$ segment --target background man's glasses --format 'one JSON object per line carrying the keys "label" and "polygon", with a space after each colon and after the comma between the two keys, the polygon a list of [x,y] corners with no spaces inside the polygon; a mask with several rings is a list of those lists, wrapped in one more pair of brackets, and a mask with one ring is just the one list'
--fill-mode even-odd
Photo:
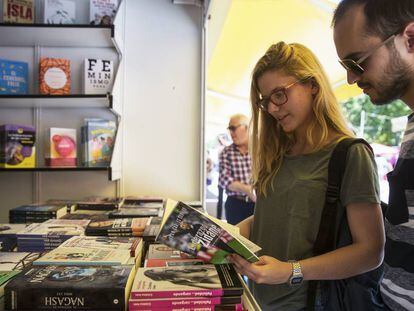
{"label": "background man's glasses", "polygon": [[228,130],[232,132],[236,131],[237,129],[238,128],[243,125],[246,125],[244,124],[240,124],[238,125],[232,125],[227,127]]}
{"label": "background man's glasses", "polygon": [[388,38],[384,41],[380,43],[356,61],[352,59],[340,59],[339,62],[346,70],[351,72],[354,74],[359,76],[363,74],[365,70],[361,65],[364,61],[365,61],[376,51],[381,47],[385,45],[395,37],[395,34]]}
{"label": "background man's glasses", "polygon": [[264,111],[268,112],[268,107],[270,102],[271,102],[277,106],[281,106],[285,104],[288,100],[288,97],[286,91],[297,83],[302,82],[309,79],[309,76],[308,78],[300,79],[282,88],[278,88],[272,91],[272,92],[269,96],[265,97],[263,97],[257,102],[257,106]]}

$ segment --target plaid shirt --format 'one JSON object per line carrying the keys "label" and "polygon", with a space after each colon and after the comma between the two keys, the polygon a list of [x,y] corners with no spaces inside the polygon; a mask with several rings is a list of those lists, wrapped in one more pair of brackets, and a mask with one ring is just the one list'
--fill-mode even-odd
{"label": "plaid shirt", "polygon": [[234,143],[224,148],[219,157],[219,186],[226,190],[227,196],[246,196],[246,194],[242,192],[234,192],[229,190],[228,187],[232,182],[237,181],[246,184],[251,184],[251,158],[249,154],[241,154]]}

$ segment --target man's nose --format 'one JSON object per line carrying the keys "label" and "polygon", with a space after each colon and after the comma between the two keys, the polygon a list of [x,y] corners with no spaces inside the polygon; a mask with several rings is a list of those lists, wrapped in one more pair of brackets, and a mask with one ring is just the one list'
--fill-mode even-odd
{"label": "man's nose", "polygon": [[350,70],[347,70],[347,80],[348,84],[352,85],[353,84],[359,81],[360,79],[360,75],[358,75],[354,73]]}

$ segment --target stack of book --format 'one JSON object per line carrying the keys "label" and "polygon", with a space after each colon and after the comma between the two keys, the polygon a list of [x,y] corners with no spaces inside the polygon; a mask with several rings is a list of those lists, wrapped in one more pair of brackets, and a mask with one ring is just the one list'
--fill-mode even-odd
{"label": "stack of book", "polygon": [[77,201],[76,204],[75,210],[100,210],[111,211],[120,208],[123,204],[123,199],[121,198],[109,197],[88,197],[81,201]]}
{"label": "stack of book", "polygon": [[57,219],[63,217],[67,212],[67,206],[63,204],[36,203],[35,203],[33,204],[29,204],[16,207],[9,210],[9,219],[10,223],[15,224],[40,223],[50,219]]}
{"label": "stack of book", "polygon": [[115,219],[110,219],[102,221],[91,221],[88,225],[85,231],[85,234],[91,236],[114,236],[137,237],[142,237],[144,231],[147,224],[149,224],[151,219],[149,218],[119,218]]}
{"label": "stack of book", "polygon": [[134,282],[132,286],[129,307],[129,311],[170,310],[180,309],[189,310],[203,308],[199,310],[243,310],[242,302],[243,286],[239,277],[233,266],[229,264],[221,265],[202,265],[180,266],[153,268],[139,268],[136,274]]}
{"label": "stack of book", "polygon": [[33,223],[21,231],[16,234],[17,238],[18,250],[22,252],[42,252],[54,249],[68,239],[74,236],[84,235],[85,229],[90,221],[88,220],[79,220],[57,219],[51,219],[41,223]]}

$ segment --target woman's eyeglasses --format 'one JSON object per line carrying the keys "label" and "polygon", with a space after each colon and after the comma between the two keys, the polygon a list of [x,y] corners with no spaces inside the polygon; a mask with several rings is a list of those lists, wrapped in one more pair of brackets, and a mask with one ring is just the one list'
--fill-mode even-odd
{"label": "woman's eyeglasses", "polygon": [[288,101],[287,90],[296,84],[300,82],[305,82],[303,81],[310,79],[308,78],[303,78],[305,79],[300,79],[282,88],[278,88],[272,91],[272,92],[269,96],[265,97],[263,97],[257,102],[257,106],[264,111],[268,112],[268,107],[270,102],[277,106],[281,106],[285,104]]}
{"label": "woman's eyeglasses", "polygon": [[364,73],[365,69],[363,68],[361,64],[365,61],[376,51],[381,47],[385,45],[395,37],[396,35],[394,34],[388,38],[384,41],[380,43],[356,61],[352,59],[340,59],[339,62],[345,69],[345,70],[349,71],[358,76],[360,76]]}

